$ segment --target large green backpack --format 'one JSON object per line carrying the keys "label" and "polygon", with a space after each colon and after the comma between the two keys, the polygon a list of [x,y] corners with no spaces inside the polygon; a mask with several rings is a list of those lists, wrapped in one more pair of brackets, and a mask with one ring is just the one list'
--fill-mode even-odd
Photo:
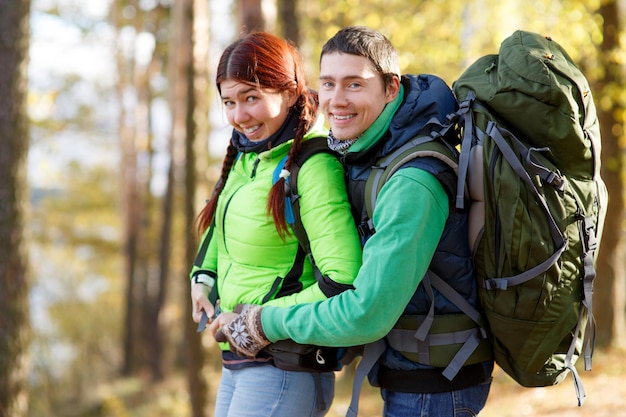
{"label": "large green backpack", "polygon": [[606,187],[600,177],[601,136],[593,99],[587,80],[563,48],[550,38],[523,31],[516,31],[502,43],[498,54],[484,56],[471,65],[452,86],[460,103],[459,122],[463,126],[457,204],[463,204],[463,196],[471,195],[471,237],[481,304],[488,318],[496,363],[520,385],[532,387],[558,384],[571,370],[580,406],[586,395],[574,364],[584,354],[586,370],[590,369],[595,331],[592,313],[592,296],[595,273],[594,266],[608,202]]}

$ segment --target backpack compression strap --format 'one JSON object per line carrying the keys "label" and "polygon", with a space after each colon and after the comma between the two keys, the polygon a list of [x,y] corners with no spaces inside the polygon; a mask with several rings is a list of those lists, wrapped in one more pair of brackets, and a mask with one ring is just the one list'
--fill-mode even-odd
{"label": "backpack compression strap", "polygon": [[508,145],[503,136],[509,137],[516,146],[529,167],[546,182],[551,184],[559,190],[563,190],[563,179],[556,173],[551,171],[539,164],[533,156],[532,152],[546,150],[534,148],[527,149],[512,133],[490,121],[486,129],[486,134],[492,138],[505,159],[518,175],[529,187],[533,192],[540,206],[545,213],[548,220],[550,231],[554,244],[558,248],[550,257],[540,264],[519,274],[512,277],[496,278],[485,280],[486,289],[505,289],[509,286],[521,284],[548,270],[560,257],[567,247],[567,243],[547,205],[545,198],[540,194],[528,173],[516,156],[512,147]]}
{"label": "backpack compression strap", "polygon": [[[442,373],[449,381],[453,380],[464,365],[467,365],[471,355],[478,349],[481,342],[488,340],[487,325],[481,313],[475,308],[460,294],[443,279],[429,269],[422,281],[423,285],[431,300],[431,305],[429,313],[417,329],[392,329],[386,337],[390,346],[398,351],[418,354],[420,358],[419,363],[431,364],[430,353],[430,346],[436,346],[458,344],[463,344],[450,361]],[[434,296],[433,289],[436,289],[459,309],[463,314],[471,319],[473,326],[453,331],[443,333],[431,334],[430,330],[435,320],[434,307]],[[490,348],[488,352],[481,352],[477,360],[482,361],[492,358]]]}

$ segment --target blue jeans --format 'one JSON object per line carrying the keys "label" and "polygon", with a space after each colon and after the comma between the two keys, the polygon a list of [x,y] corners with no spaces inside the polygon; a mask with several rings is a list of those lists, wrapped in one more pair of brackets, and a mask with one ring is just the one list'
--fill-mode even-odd
{"label": "blue jeans", "polygon": [[[289,371],[284,371],[269,364],[233,370],[222,368],[222,375],[216,399],[215,417],[321,417],[327,413],[334,397],[335,376],[333,372],[319,373],[322,393],[318,392],[313,373]],[[323,410],[318,409],[318,395],[322,395],[325,406]]]}
{"label": "blue jeans", "polygon": [[403,393],[381,389],[381,393],[384,401],[384,406],[383,417],[468,417],[477,416],[484,406],[486,402],[490,388],[491,382],[486,383],[455,391],[442,393],[430,394]]}

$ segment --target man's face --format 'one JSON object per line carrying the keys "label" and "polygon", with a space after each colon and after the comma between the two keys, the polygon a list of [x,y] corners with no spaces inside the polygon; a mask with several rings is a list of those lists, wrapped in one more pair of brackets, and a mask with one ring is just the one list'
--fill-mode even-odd
{"label": "man's face", "polygon": [[323,55],[320,62],[320,80],[319,95],[320,107],[330,125],[334,138],[341,140],[349,140],[359,137],[365,130],[371,126],[383,110],[386,104],[395,99],[398,89],[394,87],[385,88],[382,75],[375,70],[369,60],[362,56],[334,52]]}

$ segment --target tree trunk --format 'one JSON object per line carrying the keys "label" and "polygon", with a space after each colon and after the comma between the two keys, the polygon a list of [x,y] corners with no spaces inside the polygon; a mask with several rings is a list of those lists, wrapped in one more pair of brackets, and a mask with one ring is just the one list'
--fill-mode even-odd
{"label": "tree trunk", "polygon": [[[184,167],[185,194],[184,201],[184,228],[185,264],[189,269],[194,260],[197,249],[197,241],[194,237],[194,223],[197,212],[196,205],[196,191],[198,166],[196,159],[196,148],[200,146],[195,138],[208,138],[208,100],[209,94],[207,65],[209,54],[207,37],[209,33],[209,14],[207,5],[204,0],[190,0],[193,4],[191,12],[194,30],[192,36],[194,40],[187,72],[187,101]],[[213,414],[207,410],[211,393],[205,377],[205,358],[201,335],[195,332],[196,327],[191,318],[192,313],[190,300],[189,281],[185,278],[182,294],[185,308],[183,317],[184,327],[186,370],[193,417],[201,417]],[[201,141],[205,150],[207,142]],[[203,162],[202,167],[206,166],[206,161]]]}
{"label": "tree trunk", "polygon": [[[124,225],[124,250],[125,272],[126,281],[123,347],[123,361],[121,374],[128,376],[136,369],[134,352],[137,346],[137,333],[136,324],[137,307],[135,297],[135,290],[136,284],[134,271],[136,267],[138,234],[137,191],[136,185],[137,169],[136,154],[134,144],[134,130],[128,120],[131,116],[131,112],[124,103],[124,96],[133,78],[132,72],[133,66],[128,64],[121,49],[117,47],[115,54],[118,76],[117,87],[117,97],[120,104],[120,112],[118,117],[121,146],[121,155],[120,180],[122,193]],[[124,1],[120,0],[115,0],[112,5],[112,16],[113,24],[118,36],[125,25],[123,15]],[[119,38],[116,44],[120,44]]]}
{"label": "tree trunk", "polygon": [[23,245],[23,209],[27,196],[27,187],[25,173],[29,136],[26,104],[27,90],[27,62],[29,42],[29,24],[30,0],[12,1],[0,0],[0,96],[0,239],[3,243],[0,247],[0,320],[0,417],[21,417],[27,415],[28,407],[27,374],[26,361],[30,336],[28,306],[27,258]]}
{"label": "tree trunk", "polygon": [[603,39],[598,56],[604,71],[604,78],[600,80],[594,95],[597,103],[609,101],[609,105],[599,106],[598,114],[600,122],[603,141],[602,160],[602,176],[609,190],[610,198],[599,255],[597,276],[595,282],[594,307],[594,315],[597,321],[597,340],[600,346],[626,347],[625,299],[626,285],[625,266],[626,243],[624,239],[624,162],[626,155],[623,132],[624,120],[624,104],[620,97],[624,82],[623,69],[619,62],[612,58],[620,53],[619,38],[621,31],[617,0],[604,1],[599,11],[603,19]]}
{"label": "tree trunk", "polygon": [[[166,377],[165,354],[166,340],[163,336],[162,312],[167,299],[170,270],[171,240],[173,220],[175,182],[174,177],[175,164],[171,162],[168,169],[166,190],[161,200],[161,214],[158,221],[153,221],[157,207],[153,207],[155,200],[150,188],[150,180],[153,176],[153,162],[155,154],[153,145],[154,135],[151,126],[151,106],[154,98],[151,82],[168,60],[167,51],[172,45],[167,43],[168,49],[156,44],[149,62],[138,65],[137,72],[143,76],[136,81],[136,89],[139,93],[138,110],[142,117],[137,118],[137,126],[144,126],[144,133],[138,132],[140,148],[150,162],[144,175],[139,176],[146,179],[143,185],[145,206],[143,218],[144,229],[142,235],[143,247],[147,249],[141,258],[146,266],[144,277],[146,285],[142,296],[145,316],[144,320],[147,332],[143,341],[143,349],[149,361],[153,381],[161,381]],[[148,12],[138,30],[150,31],[158,43],[160,29],[170,25],[169,8],[158,6]],[[149,243],[156,240],[158,246],[154,249]],[[153,240],[151,236],[159,236]],[[157,268],[151,266],[156,264]]]}
{"label": "tree trunk", "polygon": [[259,31],[265,29],[265,21],[262,9],[262,0],[237,0],[237,12],[239,28],[235,33],[243,32],[248,33],[256,30]]}
{"label": "tree trunk", "polygon": [[277,0],[278,13],[279,17],[279,26],[283,28],[283,37],[293,42],[296,46],[300,46],[299,23],[298,15],[296,11],[297,5],[297,0]]}

